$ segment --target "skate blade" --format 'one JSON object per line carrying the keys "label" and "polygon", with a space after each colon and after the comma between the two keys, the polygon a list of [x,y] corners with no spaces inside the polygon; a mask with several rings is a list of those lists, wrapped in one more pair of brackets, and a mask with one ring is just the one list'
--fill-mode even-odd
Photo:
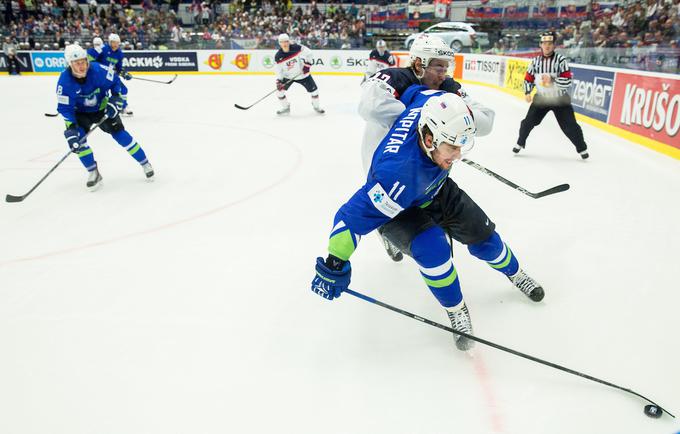
{"label": "skate blade", "polygon": [[103,180],[102,180],[98,182],[98,183],[91,187],[85,187],[87,188],[89,192],[95,192],[97,191],[103,187]]}

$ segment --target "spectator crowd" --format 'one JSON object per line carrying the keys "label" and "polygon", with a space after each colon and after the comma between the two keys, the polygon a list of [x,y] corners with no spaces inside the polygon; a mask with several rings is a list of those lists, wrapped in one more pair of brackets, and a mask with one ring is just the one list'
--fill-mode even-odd
{"label": "spectator crowd", "polygon": [[[107,3],[90,0],[86,5],[75,0],[0,0],[0,31],[6,44],[12,44],[22,49],[63,49],[66,43],[77,42],[85,46],[96,36],[104,37],[110,33],[119,33],[126,49],[178,48],[188,46],[203,48],[228,48],[231,40],[247,40],[248,48],[273,48],[279,33],[287,32],[295,39],[314,48],[348,48],[363,47],[366,34],[366,6],[342,6],[338,3],[324,5],[322,12],[314,1],[304,6],[294,5],[290,0],[235,0],[225,3],[214,0],[195,0],[191,3],[180,4],[178,0],[164,1],[144,0],[134,7],[126,0],[111,0]],[[180,8],[184,8],[193,21],[183,28],[179,14]]]}
{"label": "spectator crowd", "polygon": [[[289,0],[190,0],[131,0],[68,0],[0,0],[0,33],[5,51],[10,47],[21,49],[63,49],[66,43],[75,42],[87,47],[95,36],[105,37],[110,33],[119,33],[125,49],[201,48],[274,48],[278,34],[286,32],[294,39],[312,48],[348,49],[370,47],[373,41],[366,28],[371,16],[390,2],[368,2],[344,3],[323,1],[299,4]],[[591,3],[587,19],[566,23],[550,30],[556,31],[559,45],[568,49],[631,48],[651,47],[676,52],[680,38],[680,0],[629,0],[604,8],[595,2]],[[501,54],[536,47],[536,29],[521,35],[503,35],[502,28],[490,47],[478,47],[479,51]],[[409,4],[428,3],[420,0],[408,0]]]}

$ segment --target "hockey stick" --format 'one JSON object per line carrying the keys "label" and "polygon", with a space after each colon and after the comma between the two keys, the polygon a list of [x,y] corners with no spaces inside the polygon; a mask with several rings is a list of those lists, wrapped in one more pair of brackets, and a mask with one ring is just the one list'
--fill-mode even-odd
{"label": "hockey stick", "polygon": [[537,193],[533,193],[507,179],[471,160],[464,158],[461,160],[467,164],[490,176],[515,189],[526,195],[536,199],[568,190],[571,186],[568,184],[561,184]]}
{"label": "hockey stick", "polygon": [[676,417],[653,401],[634,391],[597,378],[565,367],[509,348],[463,332],[458,331],[450,327],[438,323],[393,306],[387,304],[373,298],[349,289],[343,291],[365,301],[372,303],[435,327],[497,349],[559,370],[565,372],[632,394],[641,398],[656,407],[663,412],[674,418]]}
{"label": "hockey stick", "polygon": [[162,84],[170,84],[174,82],[178,76],[176,73],[173,78],[171,80],[167,81],[154,80],[152,79],[143,78],[135,76],[131,76],[132,80],[133,79],[145,81]]}
{"label": "hockey stick", "polygon": [[47,117],[56,117],[60,115],[57,113],[45,113],[43,114]]}
{"label": "hockey stick", "polygon": [[[67,158],[72,152],[70,149],[69,152],[62,157],[28,192],[21,196],[16,196],[8,194],[6,196],[6,202],[12,203],[21,202],[27,197]],[[80,139],[79,144],[81,144],[86,140],[89,135],[109,118],[105,115],[102,120],[96,124],[86,133],[84,137]]]}
{"label": "hockey stick", "polygon": [[[241,110],[247,110],[268,97],[279,90],[276,88],[259,99],[250,105],[248,106],[243,106],[238,104],[234,104],[235,107]],[[300,73],[288,81],[291,82],[295,80],[299,77],[303,75],[304,75],[304,73]]]}

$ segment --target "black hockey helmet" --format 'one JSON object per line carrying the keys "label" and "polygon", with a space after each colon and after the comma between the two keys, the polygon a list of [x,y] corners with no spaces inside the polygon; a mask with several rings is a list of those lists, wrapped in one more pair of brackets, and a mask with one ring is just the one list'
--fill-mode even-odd
{"label": "black hockey helmet", "polygon": [[555,43],[557,38],[555,32],[551,31],[547,31],[540,34],[540,42],[551,42]]}

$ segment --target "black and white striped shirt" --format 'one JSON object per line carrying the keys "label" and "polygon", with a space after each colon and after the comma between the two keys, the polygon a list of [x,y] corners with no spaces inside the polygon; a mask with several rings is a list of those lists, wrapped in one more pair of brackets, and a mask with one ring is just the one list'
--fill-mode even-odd
{"label": "black and white striped shirt", "polygon": [[566,58],[560,54],[554,52],[551,56],[547,57],[540,55],[534,58],[528,68],[525,76],[524,85],[525,94],[529,94],[535,86],[537,89],[537,95],[545,97],[558,97],[567,93],[572,81],[572,74],[569,68]]}

